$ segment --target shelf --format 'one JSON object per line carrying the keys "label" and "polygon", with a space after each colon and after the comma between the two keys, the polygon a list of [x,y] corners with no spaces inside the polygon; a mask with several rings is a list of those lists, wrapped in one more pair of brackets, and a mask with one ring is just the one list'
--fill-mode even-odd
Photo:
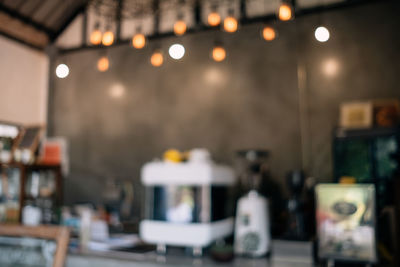
{"label": "shelf", "polygon": [[341,128],[337,128],[334,130],[334,134],[335,138],[372,138],[380,136],[386,136],[395,135],[400,133],[400,128],[398,127],[374,127],[376,128],[357,129]]}
{"label": "shelf", "polygon": [[8,167],[15,168],[24,168],[30,170],[34,170],[51,169],[58,169],[60,168],[60,164],[43,164],[39,163],[31,164],[24,164],[20,163],[12,162],[10,163],[0,163],[0,168]]}

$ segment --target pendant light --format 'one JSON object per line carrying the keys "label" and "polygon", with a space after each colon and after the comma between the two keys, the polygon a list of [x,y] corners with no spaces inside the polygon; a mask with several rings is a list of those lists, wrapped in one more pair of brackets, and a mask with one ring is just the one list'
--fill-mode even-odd
{"label": "pendant light", "polygon": [[284,0],[282,0],[278,11],[278,16],[281,21],[288,21],[294,18],[294,12],[292,4],[288,1]]}
{"label": "pendant light", "polygon": [[225,31],[231,33],[233,33],[237,31],[238,27],[238,22],[236,18],[234,16],[234,11],[231,7],[231,9],[229,9],[228,16],[224,19],[224,23],[223,26]]}
{"label": "pendant light", "polygon": [[102,32],[100,30],[100,26],[99,22],[96,22],[95,27],[94,25],[94,30],[91,32],[90,37],[90,43],[93,45],[100,45],[102,41]]}

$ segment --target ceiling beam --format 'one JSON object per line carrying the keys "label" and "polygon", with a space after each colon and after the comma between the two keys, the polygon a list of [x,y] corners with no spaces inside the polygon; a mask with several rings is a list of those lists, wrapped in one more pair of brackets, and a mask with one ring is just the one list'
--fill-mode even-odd
{"label": "ceiling beam", "polygon": [[84,13],[88,4],[88,1],[83,1],[85,2],[75,9],[75,10],[66,20],[62,26],[50,37],[50,42],[53,43],[62,33],[73,21],[78,15]]}
{"label": "ceiling beam", "polygon": [[31,26],[37,30],[41,31],[45,33],[50,37],[55,33],[54,31],[47,27],[41,24],[34,21],[30,18],[23,15],[12,9],[11,9],[0,3],[0,12],[2,12],[14,18],[19,20],[24,23],[30,26]]}

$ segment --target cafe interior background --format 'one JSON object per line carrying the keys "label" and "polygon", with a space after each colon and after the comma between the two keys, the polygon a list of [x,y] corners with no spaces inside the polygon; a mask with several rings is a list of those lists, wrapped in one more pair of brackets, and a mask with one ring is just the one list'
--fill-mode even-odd
{"label": "cafe interior background", "polygon": [[[373,245],[378,257],[371,257],[371,263],[397,266],[398,188],[397,179],[399,123],[400,19],[400,5],[398,1],[344,0],[225,0],[130,0],[18,1],[2,0],[0,4],[0,118],[2,125],[1,171],[3,176],[0,215],[3,224],[24,222],[24,207],[31,207],[27,224],[74,224],[74,220],[83,220],[79,209],[84,207],[110,225],[110,232],[138,233],[149,204],[142,177],[145,164],[156,162],[177,165],[190,163],[190,151],[203,163],[229,166],[239,176],[238,161],[253,161],[250,151],[263,162],[260,172],[264,172],[256,190],[269,200],[269,220],[272,240],[300,240],[308,244],[320,239],[315,216],[318,196],[313,188],[318,184],[343,182],[345,188],[364,184],[373,185],[372,204],[365,204],[377,214],[370,219],[378,241]],[[5,193],[5,177],[15,177],[11,169],[18,169],[25,177],[26,194],[32,193],[35,178],[47,187],[20,202],[23,193],[12,196]],[[241,182],[235,185],[228,204],[236,213],[237,200],[249,191],[248,178],[239,177]],[[293,188],[290,177],[301,177],[300,194]],[[46,211],[46,201],[37,201],[42,194],[56,199]],[[289,232],[293,222],[302,225],[299,233]],[[18,129],[10,144],[6,145],[14,126]],[[35,208],[40,210],[41,217],[35,222]],[[290,200],[294,200],[300,207],[291,209]],[[228,238],[226,244],[235,244],[235,237]],[[288,14],[278,12],[286,4]],[[326,258],[343,258],[328,253]],[[322,255],[316,252],[315,263]],[[378,227],[391,230],[390,235]],[[216,15],[211,22],[210,14]]]}

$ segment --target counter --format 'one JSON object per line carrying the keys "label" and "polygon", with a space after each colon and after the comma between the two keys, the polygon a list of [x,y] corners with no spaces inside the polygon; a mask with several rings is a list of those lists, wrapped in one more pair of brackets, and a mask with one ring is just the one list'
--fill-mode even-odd
{"label": "counter", "polygon": [[67,258],[66,267],[90,267],[94,266],[99,267],[130,267],[133,265],[139,267],[146,267],[169,266],[173,267],[180,266],[204,266],[211,267],[224,266],[241,267],[245,266],[256,267],[309,267],[313,266],[311,255],[311,245],[306,245],[295,242],[278,241],[274,243],[273,248],[274,254],[269,258],[260,258],[254,259],[250,258],[236,257],[232,262],[224,263],[219,263],[212,260],[208,255],[200,258],[194,258],[185,254],[169,253],[166,255],[159,255],[154,252],[142,253],[119,252],[115,251],[99,252],[92,251],[83,253],[69,253]]}

